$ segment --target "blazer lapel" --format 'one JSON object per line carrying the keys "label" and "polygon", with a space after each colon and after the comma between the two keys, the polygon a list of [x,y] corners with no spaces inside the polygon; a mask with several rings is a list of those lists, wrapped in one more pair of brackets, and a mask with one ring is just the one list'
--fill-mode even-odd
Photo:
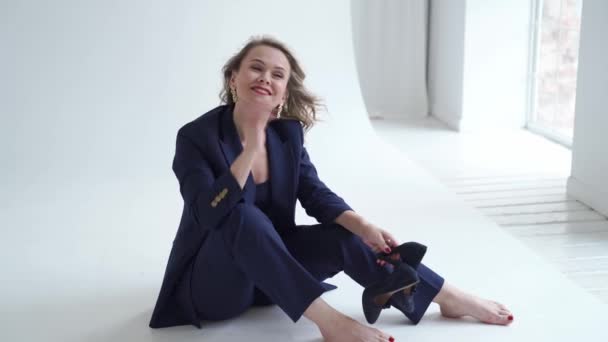
{"label": "blazer lapel", "polygon": [[294,160],[292,150],[289,145],[288,140],[282,141],[279,135],[275,130],[272,124],[269,124],[266,130],[267,136],[266,145],[268,153],[269,163],[269,172],[271,195],[273,207],[277,209],[279,213],[290,213],[290,196],[293,192],[294,178],[293,164]]}
{"label": "blazer lapel", "polygon": [[[221,127],[220,128],[221,133],[220,142],[220,146],[225,159],[229,168],[237,157],[243,150],[233,118],[233,105],[225,107],[227,108],[221,113],[220,122]],[[255,201],[255,186],[251,171],[250,172],[243,190],[243,197],[246,202],[253,204]]]}
{"label": "blazer lapel", "polygon": [[[269,174],[271,194],[273,208],[282,213],[289,213],[291,209],[290,206],[291,201],[289,197],[294,193],[294,166],[295,158],[287,140],[283,141],[274,128],[272,123],[269,123],[266,128],[266,145],[268,156]],[[228,167],[233,163],[236,158],[243,150],[233,118],[233,110],[234,106],[228,106],[221,114],[221,129],[220,146]],[[246,202],[251,204],[255,203],[256,191],[252,173],[250,172],[244,188],[244,192],[243,196]]]}

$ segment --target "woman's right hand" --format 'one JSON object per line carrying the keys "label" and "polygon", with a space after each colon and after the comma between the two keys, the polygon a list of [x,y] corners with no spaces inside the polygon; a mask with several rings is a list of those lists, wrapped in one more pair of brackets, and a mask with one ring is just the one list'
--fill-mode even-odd
{"label": "woman's right hand", "polygon": [[270,117],[273,108],[269,105],[265,104],[251,102],[246,104],[244,113],[242,130],[244,143],[243,144],[245,149],[249,149],[257,152],[265,148],[265,128]]}

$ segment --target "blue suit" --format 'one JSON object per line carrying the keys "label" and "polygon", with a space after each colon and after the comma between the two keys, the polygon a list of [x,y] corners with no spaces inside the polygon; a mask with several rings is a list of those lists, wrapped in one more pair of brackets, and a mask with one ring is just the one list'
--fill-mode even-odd
{"label": "blue suit", "polygon": [[[150,323],[152,328],[189,324],[201,327],[200,320],[220,320],[237,316],[251,306],[277,304],[295,323],[315,298],[336,287],[322,281],[343,271],[364,287],[387,276],[390,272],[390,268],[377,266],[375,254],[358,237],[333,221],[342,213],[352,209],[320,180],[303,144],[303,128],[296,120],[274,120],[266,127],[266,146],[268,154],[270,191],[271,197],[269,206],[263,211],[255,206],[256,188],[251,172],[242,190],[230,170],[230,166],[243,150],[233,119],[233,106],[224,105],[207,112],[178,130],[173,167],[184,203],[180,224],[172,246],[163,281]],[[417,324],[443,283],[443,279],[425,266],[420,264],[418,270],[421,281],[416,294],[417,311],[407,316]],[[303,226],[295,224],[295,206],[298,199],[307,214],[317,219],[318,225]]]}

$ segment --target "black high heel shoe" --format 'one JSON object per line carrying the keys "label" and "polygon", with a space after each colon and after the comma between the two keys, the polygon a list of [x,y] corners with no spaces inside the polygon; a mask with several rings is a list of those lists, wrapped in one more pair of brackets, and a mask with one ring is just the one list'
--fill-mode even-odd
{"label": "black high heel shoe", "polygon": [[397,253],[400,254],[401,261],[406,263],[415,269],[419,266],[426,252],[427,248],[426,246],[416,242],[407,242],[392,248],[390,253],[382,253],[378,254],[378,258],[391,263],[394,264],[392,258],[390,257]]}
{"label": "black high heel shoe", "polygon": [[379,316],[382,309],[390,307],[389,301],[393,295],[398,292],[404,292],[414,288],[419,281],[418,275],[414,269],[405,263],[401,263],[396,266],[394,270],[387,278],[368,287],[364,291],[362,297],[362,302],[364,314],[367,322],[371,324],[375,323]]}
{"label": "black high heel shoe", "polygon": [[[397,269],[403,262],[413,268],[417,268],[425,255],[427,247],[417,242],[407,242],[395,247],[393,247],[390,253],[379,253],[378,258],[390,263]],[[387,305],[392,305],[393,306],[405,314],[412,313],[415,309],[415,305],[413,299],[416,288],[415,286],[410,289],[409,294],[404,291],[398,291],[392,295]],[[397,253],[401,256],[396,261],[391,257]]]}

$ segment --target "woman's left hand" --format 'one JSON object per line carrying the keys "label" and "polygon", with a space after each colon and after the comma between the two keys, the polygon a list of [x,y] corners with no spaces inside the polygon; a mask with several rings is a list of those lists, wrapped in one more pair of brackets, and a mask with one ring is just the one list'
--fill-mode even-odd
{"label": "woman's left hand", "polygon": [[[364,243],[370,247],[375,253],[385,252],[386,253],[390,253],[392,247],[395,247],[399,245],[398,241],[396,240],[394,236],[385,230],[378,227],[372,224],[367,224],[362,230],[360,236]],[[382,260],[378,259],[377,263],[383,266],[386,262]]]}

